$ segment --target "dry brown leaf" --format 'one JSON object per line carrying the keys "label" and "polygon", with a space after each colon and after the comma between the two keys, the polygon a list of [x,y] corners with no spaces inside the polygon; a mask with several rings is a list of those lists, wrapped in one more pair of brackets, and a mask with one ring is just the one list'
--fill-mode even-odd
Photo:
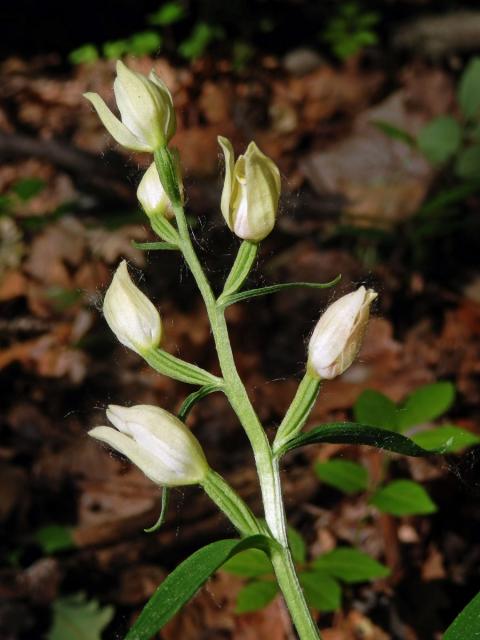
{"label": "dry brown leaf", "polygon": [[319,194],[338,193],[347,198],[345,213],[353,219],[356,224],[388,226],[411,215],[416,211],[426,195],[433,176],[433,171],[425,159],[402,141],[387,137],[373,123],[377,121],[385,121],[412,134],[418,132],[420,126],[427,122],[427,117],[419,113],[412,114],[407,111],[405,92],[399,91],[377,106],[359,115],[356,121],[353,134],[326,151],[314,152],[303,161],[302,166],[306,176]]}

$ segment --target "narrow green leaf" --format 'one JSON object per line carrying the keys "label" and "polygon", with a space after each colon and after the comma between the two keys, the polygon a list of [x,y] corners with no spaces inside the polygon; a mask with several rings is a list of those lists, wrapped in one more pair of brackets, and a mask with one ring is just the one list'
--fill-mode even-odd
{"label": "narrow green leaf", "polygon": [[288,540],[293,559],[296,563],[303,564],[306,560],[306,545],[304,540],[300,533],[297,530],[290,526],[288,526],[287,533]]}
{"label": "narrow green leaf", "polygon": [[423,487],[414,481],[408,480],[395,480],[380,489],[370,498],[370,503],[377,507],[382,512],[397,516],[428,514],[435,512],[438,509]]}
{"label": "narrow green leaf", "polygon": [[414,457],[430,455],[439,452],[427,451],[419,446],[409,438],[397,433],[388,430],[352,422],[340,422],[338,423],[328,423],[317,427],[306,433],[302,433],[289,441],[274,451],[274,455],[278,457],[293,449],[308,445],[322,443],[366,445]]}
{"label": "narrow green leaf", "polygon": [[34,539],[41,547],[46,554],[51,554],[68,549],[72,549],[75,545],[70,528],[61,525],[51,524],[37,530],[34,535]]}
{"label": "narrow green leaf", "polygon": [[324,572],[320,571],[309,571],[300,573],[299,579],[305,595],[308,604],[313,608],[323,612],[329,612],[338,610],[341,606],[342,591],[340,586],[336,579]]}
{"label": "narrow green leaf", "polygon": [[253,578],[274,573],[272,565],[267,555],[262,551],[258,549],[252,548],[237,554],[229,560],[222,566],[222,570],[241,577],[249,578]]}
{"label": "narrow green leaf", "polygon": [[168,242],[140,242],[132,241],[132,245],[136,248],[143,251],[162,250],[179,250],[179,248],[176,244]]}
{"label": "narrow green leaf", "polygon": [[277,583],[272,581],[254,581],[242,588],[238,595],[235,610],[237,614],[241,614],[256,611],[268,605],[275,597],[279,590]]}
{"label": "narrow green leaf", "polygon": [[266,536],[257,535],[240,540],[235,539],[220,540],[210,544],[197,551],[179,565],[159,586],[144,608],[125,638],[125,640],[148,640],[164,626],[197,591],[216,570],[230,558],[240,552],[250,548],[266,548],[271,542]]}
{"label": "narrow green leaf", "polygon": [[443,636],[443,640],[480,640],[480,593],[473,598],[454,620],[448,628]]}
{"label": "narrow green leaf", "polygon": [[440,116],[429,123],[421,129],[417,139],[419,149],[433,165],[437,165],[445,163],[458,151],[461,142],[462,132],[459,124],[452,116]]}
{"label": "narrow green leaf", "polygon": [[458,93],[458,100],[464,116],[468,119],[475,118],[478,114],[480,107],[480,58],[474,57],[469,63],[463,73],[459,84]]}
{"label": "narrow green leaf", "polygon": [[68,639],[83,640],[101,640],[101,635],[103,630],[110,622],[114,614],[114,607],[108,606],[101,608],[96,600],[87,601],[86,597],[84,593],[77,594],[56,600],[53,604],[53,620],[52,625],[47,635],[47,640],[64,640]]}
{"label": "narrow green leaf", "polygon": [[162,486],[161,508],[160,513],[156,523],[152,526],[143,530],[147,533],[155,532],[159,530],[163,524],[165,520],[167,515],[170,497],[170,487],[166,486]]}
{"label": "narrow green leaf", "polygon": [[345,548],[338,548],[319,557],[314,561],[312,567],[347,583],[356,583],[385,577],[390,574],[389,568],[383,565],[368,555],[356,549],[344,547]]}
{"label": "narrow green leaf", "polygon": [[440,191],[434,196],[426,201],[420,208],[417,213],[418,216],[423,218],[443,211],[456,204],[462,202],[471,195],[475,193],[479,190],[479,184],[462,184],[458,186],[445,189]]}
{"label": "narrow green leaf", "polygon": [[454,425],[445,425],[419,432],[413,435],[412,438],[417,444],[426,449],[431,450],[439,450],[443,453],[453,453],[458,452],[466,448],[480,443],[480,437],[471,432]]}
{"label": "narrow green leaf", "polygon": [[414,137],[406,131],[395,126],[385,121],[381,120],[374,120],[369,122],[386,135],[392,139],[402,141],[410,147],[416,147],[416,141]]}
{"label": "narrow green leaf", "polygon": [[476,180],[480,179],[480,145],[476,144],[462,150],[457,159],[455,167],[455,172],[456,176],[465,180]]}
{"label": "narrow green leaf", "polygon": [[448,410],[454,401],[455,393],[455,386],[448,382],[439,382],[423,386],[416,390],[408,397],[403,405],[398,412],[398,419],[399,429],[402,431],[409,427],[432,421],[440,416]]}
{"label": "narrow green leaf", "polygon": [[394,402],[384,394],[374,390],[365,390],[358,398],[354,406],[354,415],[357,422],[395,431],[398,429],[397,408]]}
{"label": "narrow green leaf", "polygon": [[221,391],[222,388],[214,384],[206,385],[202,387],[198,390],[190,394],[184,401],[179,409],[177,414],[180,420],[184,421],[195,404],[200,400],[210,394],[217,391]]}
{"label": "narrow green leaf", "polygon": [[368,483],[368,471],[361,465],[352,461],[335,459],[315,464],[314,470],[317,476],[325,483],[335,488],[348,494],[351,494],[366,490]]}
{"label": "narrow green leaf", "polygon": [[267,295],[281,291],[299,287],[315,289],[325,289],[336,285],[341,280],[341,274],[332,281],[325,283],[293,282],[267,286],[265,287],[249,290],[226,296],[221,301],[221,306],[226,307],[232,304],[252,298]]}

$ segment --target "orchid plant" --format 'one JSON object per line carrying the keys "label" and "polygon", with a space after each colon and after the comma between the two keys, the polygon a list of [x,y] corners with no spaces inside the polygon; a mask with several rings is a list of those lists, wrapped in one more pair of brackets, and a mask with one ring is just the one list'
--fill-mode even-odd
{"label": "orchid plant", "polygon": [[[330,423],[302,432],[319,392],[321,381],[338,377],[351,365],[361,346],[375,292],[361,287],[337,300],[322,315],[310,339],[305,374],[272,443],[270,442],[235,367],[224,310],[236,302],[294,287],[328,288],[337,283],[285,283],[245,291],[241,289],[254,263],[260,242],[272,231],[276,219],[281,186],[278,167],[253,143],[235,160],[232,144],[223,137],[218,138],[225,157],[225,177],[220,207],[229,229],[243,241],[220,295],[214,293],[193,246],[185,213],[180,159],[177,151],[168,146],[175,132],[176,120],[171,93],[153,71],[147,78],[118,62],[114,89],[120,120],[97,94],[86,94],[108,131],[119,144],[131,150],[153,154],[153,162],[140,182],[137,195],[155,233],[161,238],[154,248],[180,251],[196,281],[206,307],[222,376],[217,376],[162,349],[162,320],[155,306],[130,278],[125,260],[120,264],[106,293],[103,308],[105,319],[121,343],[138,354],[159,373],[198,387],[185,400],[176,416],[158,407],[142,405],[130,407],[109,406],[107,416],[113,426],[97,426],[89,434],[125,455],[162,489],[163,504],[157,527],[164,518],[169,487],[199,483],[239,532],[238,538],[213,541],[179,565],[160,585],[126,636],[126,640],[146,640],[155,634],[219,567],[243,550],[258,549],[267,556],[301,640],[314,640],[320,637],[297,576],[289,544],[279,471],[280,460],[288,451],[309,444],[327,442],[365,444],[413,456],[429,454],[407,437],[375,426],[353,423]],[[184,422],[194,404],[212,392],[224,392],[251,443],[265,512],[257,517],[227,482],[210,467],[201,446]]]}

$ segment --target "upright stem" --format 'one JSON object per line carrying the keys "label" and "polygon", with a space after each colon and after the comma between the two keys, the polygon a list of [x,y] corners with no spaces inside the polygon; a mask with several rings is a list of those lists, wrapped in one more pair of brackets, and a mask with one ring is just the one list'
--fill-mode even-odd
{"label": "upright stem", "polygon": [[320,638],[317,627],[311,616],[307,605],[305,601],[302,589],[297,576],[291,555],[287,549],[279,547],[271,552],[271,559],[277,580],[280,587],[298,633],[301,640],[319,640]]}
{"label": "upright stem", "polygon": [[180,248],[202,294],[208,314],[222,372],[226,394],[244,429],[251,444],[258,473],[267,524],[273,536],[282,549],[273,562],[278,581],[291,612],[301,640],[318,640],[319,636],[305,601],[302,590],[297,579],[288,545],[285,513],[282,498],[278,462],[274,460],[270,444],[237,371],[230,343],[224,312],[217,302],[193,247],[181,200],[174,176],[174,170],[170,154],[167,149],[162,149],[155,153],[155,160],[163,186],[170,198],[175,215],[180,239]]}

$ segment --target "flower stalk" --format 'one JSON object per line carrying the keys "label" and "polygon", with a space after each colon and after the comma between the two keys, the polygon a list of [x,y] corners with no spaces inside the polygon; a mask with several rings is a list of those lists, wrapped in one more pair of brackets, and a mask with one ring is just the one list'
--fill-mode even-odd
{"label": "flower stalk", "polygon": [[[282,550],[272,558],[274,569],[281,589],[283,593],[301,640],[318,640],[320,637],[312,618],[296,575],[288,544],[285,512],[283,502],[278,462],[274,458],[273,452],[265,432],[251,403],[245,388],[238,374],[231,347],[223,307],[218,304],[193,247],[182,203],[178,197],[175,203],[172,199],[180,240],[180,247],[204,300],[209,318],[223,377],[225,394],[238,417],[249,439],[253,452],[261,489],[266,521],[271,534]],[[167,154],[155,153],[155,159],[162,183],[167,193],[169,188],[169,177],[163,177],[160,173],[166,164],[169,173]],[[175,196],[175,189],[171,188],[170,194]]]}
{"label": "flower stalk", "polygon": [[[199,484],[243,536],[265,535],[274,571],[301,640],[319,640],[319,634],[299,584],[289,547],[279,468],[279,454],[286,443],[298,434],[305,424],[316,401],[322,379],[331,379],[346,370],[358,353],[375,293],[362,287],[334,303],[320,319],[310,341],[306,373],[271,445],[236,368],[225,317],[225,307],[238,299],[252,296],[252,292],[238,294],[253,266],[260,242],[271,232],[275,224],[280,194],[280,174],[276,165],[251,141],[243,155],[235,159],[232,144],[225,138],[218,138],[225,157],[225,177],[221,200],[221,211],[230,230],[243,240],[221,295],[216,298],[193,246],[184,210],[183,185],[177,151],[167,147],[175,132],[176,122],[172,98],[166,86],[153,72],[146,78],[118,62],[114,90],[120,119],[113,114],[97,94],[86,94],[107,129],[118,143],[129,149],[153,154],[153,161],[140,183],[137,195],[153,229],[164,242],[155,244],[181,251],[202,295],[209,318],[222,376],[218,377],[193,364],[171,355],[161,348],[162,322],[156,307],[130,279],[125,261],[121,263],[103,301],[105,318],[120,342],[143,357],[153,369],[176,380],[199,386],[183,403],[178,416],[148,405],[129,407],[110,406],[106,413],[114,427],[100,425],[89,434],[124,454],[154,482],[164,487]],[[240,421],[252,447],[264,506],[265,523],[257,518],[223,478],[209,467],[201,446],[184,422],[194,403],[215,390],[223,390]],[[257,290],[257,295],[278,290],[287,284]],[[159,521],[151,530],[160,525],[166,508],[166,500]]]}

